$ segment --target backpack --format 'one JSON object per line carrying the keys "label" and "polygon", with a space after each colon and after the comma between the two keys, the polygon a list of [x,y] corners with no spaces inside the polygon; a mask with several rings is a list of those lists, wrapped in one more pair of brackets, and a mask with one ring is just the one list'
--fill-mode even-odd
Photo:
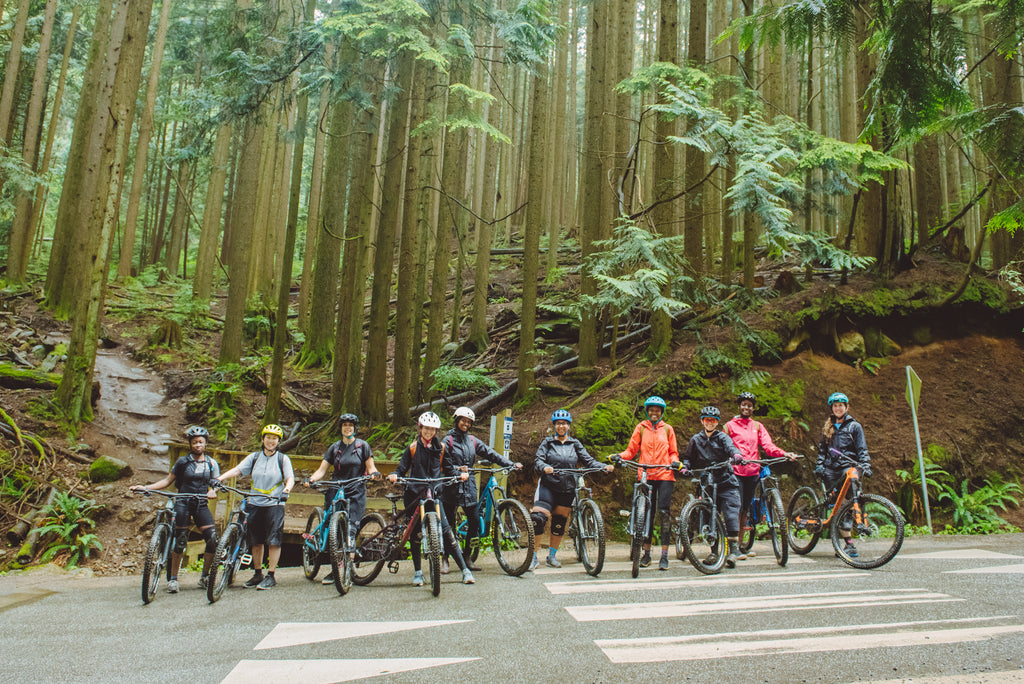
{"label": "backpack", "polygon": [[[418,439],[411,443],[409,448],[411,457],[414,458],[416,453]],[[443,459],[446,452],[445,446],[443,440],[440,441],[441,447],[441,457],[440,459],[443,463]]]}

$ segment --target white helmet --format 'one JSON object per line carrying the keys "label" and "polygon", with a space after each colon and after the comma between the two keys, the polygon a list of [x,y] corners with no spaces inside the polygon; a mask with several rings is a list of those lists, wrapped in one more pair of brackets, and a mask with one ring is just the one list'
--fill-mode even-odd
{"label": "white helmet", "polygon": [[468,407],[463,406],[456,409],[453,416],[457,419],[461,417],[467,419],[472,422],[476,422],[476,418],[474,412]]}
{"label": "white helmet", "polygon": [[439,416],[433,412],[427,411],[420,415],[418,422],[420,426],[438,429],[441,427],[441,421]]}

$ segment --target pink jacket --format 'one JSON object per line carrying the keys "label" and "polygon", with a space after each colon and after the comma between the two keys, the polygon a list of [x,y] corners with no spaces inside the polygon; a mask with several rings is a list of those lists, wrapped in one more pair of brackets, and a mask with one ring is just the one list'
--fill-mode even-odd
{"label": "pink jacket", "polygon": [[[753,461],[759,459],[759,445],[769,458],[784,457],[786,452],[774,444],[766,428],[759,422],[752,419],[737,416],[726,423],[724,430],[731,438],[737,448],[742,454],[744,459]],[[760,466],[754,463],[733,466],[735,473],[739,476],[753,476],[759,474]]]}

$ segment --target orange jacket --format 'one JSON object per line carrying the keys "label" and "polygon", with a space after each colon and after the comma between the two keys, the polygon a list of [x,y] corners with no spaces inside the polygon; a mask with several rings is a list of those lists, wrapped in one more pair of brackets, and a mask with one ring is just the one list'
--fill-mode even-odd
{"label": "orange jacket", "polygon": [[[672,462],[679,461],[679,456],[676,438],[673,428],[667,423],[659,420],[658,428],[654,428],[650,420],[645,420],[638,424],[632,435],[627,449],[618,455],[623,459],[630,460],[639,457],[637,462],[663,464],[667,467],[663,469],[652,469],[648,471],[648,480],[657,481],[675,481],[675,475],[668,467]],[[638,481],[641,476],[638,471]]]}

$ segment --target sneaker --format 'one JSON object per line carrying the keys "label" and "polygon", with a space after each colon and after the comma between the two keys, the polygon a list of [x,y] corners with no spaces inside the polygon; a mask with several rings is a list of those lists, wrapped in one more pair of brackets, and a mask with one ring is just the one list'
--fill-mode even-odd
{"label": "sneaker", "polygon": [[536,554],[535,554],[530,564],[529,569],[531,571],[535,570],[539,565],[539,560]]}
{"label": "sneaker", "polygon": [[711,553],[706,557],[702,560],[702,564],[710,566],[710,565],[714,565],[717,561],[718,557],[716,553]]}
{"label": "sneaker", "polygon": [[553,568],[561,568],[562,566],[559,560],[554,556],[548,556],[546,560],[546,565]]}
{"label": "sneaker", "polygon": [[744,552],[737,547],[736,552],[736,559],[739,560],[746,560],[748,557],[748,553]]}
{"label": "sneaker", "polygon": [[852,542],[847,542],[844,548],[844,552],[848,557],[853,558],[858,558],[859,554],[856,548]]}
{"label": "sneaker", "polygon": [[208,575],[202,575],[199,579],[198,584],[199,588],[205,590],[208,585]]}
{"label": "sneaker", "polygon": [[334,583],[334,576],[333,572],[325,576],[322,580],[322,585],[329,585]]}
{"label": "sneaker", "polygon": [[448,559],[443,559],[441,567],[441,574],[446,575],[450,573],[450,567]]}
{"label": "sneaker", "polygon": [[466,568],[473,572],[477,572],[481,571],[481,568],[473,563],[473,562],[467,559],[465,563]]}
{"label": "sneaker", "polygon": [[668,569],[669,565],[668,555],[662,555],[659,562],[659,570],[664,571]]}
{"label": "sneaker", "polygon": [[242,586],[249,588],[257,587],[264,579],[263,573],[256,573]]}
{"label": "sneaker", "polygon": [[257,590],[265,590],[276,586],[276,581],[273,575],[268,575],[256,586]]}
{"label": "sneaker", "polygon": [[463,584],[475,584],[475,580],[473,576],[472,571],[467,567],[462,571],[463,579]]}
{"label": "sneaker", "polygon": [[751,558],[756,557],[756,552],[752,549],[746,552],[746,556],[747,558]]}
{"label": "sneaker", "polygon": [[727,552],[725,560],[726,567],[730,568],[734,568],[736,564],[737,559],[737,555],[738,549],[734,543],[730,542],[728,545]]}
{"label": "sneaker", "polygon": [[651,556],[649,551],[645,551],[642,556],[639,563],[640,567],[646,568],[650,566],[652,561]]}
{"label": "sneaker", "polygon": [[424,582],[423,575],[422,571],[414,571],[414,576],[412,584],[418,587],[423,586]]}
{"label": "sneaker", "polygon": [[171,594],[179,593],[179,583],[177,579],[172,579],[168,581],[168,582],[166,591]]}

